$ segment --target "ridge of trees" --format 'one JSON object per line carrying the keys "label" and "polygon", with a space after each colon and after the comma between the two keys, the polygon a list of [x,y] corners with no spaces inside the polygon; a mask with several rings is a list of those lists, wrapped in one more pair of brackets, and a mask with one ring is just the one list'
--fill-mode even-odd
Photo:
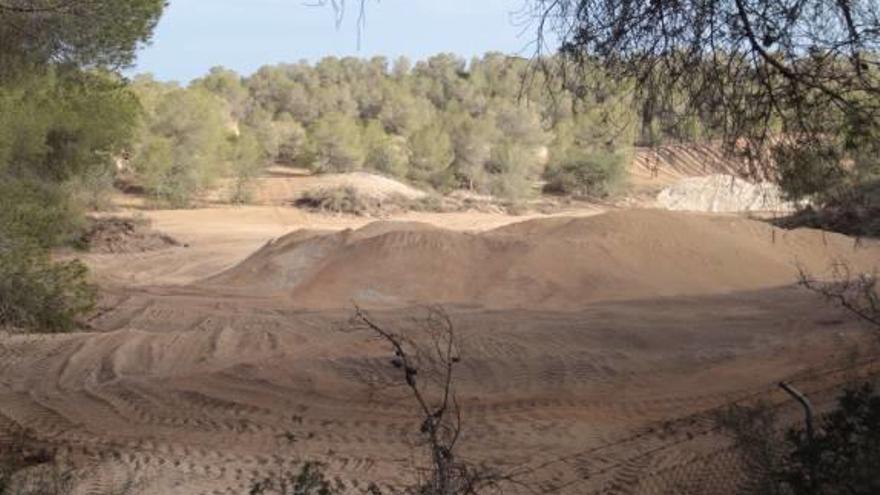
{"label": "ridge of trees", "polygon": [[49,256],[49,248],[73,242],[84,219],[82,211],[91,206],[113,180],[116,157],[132,145],[142,109],[137,98],[117,72],[119,68],[130,65],[138,48],[149,40],[165,5],[165,0],[1,0],[0,5],[0,119],[0,326],[43,331],[62,331],[77,327],[76,318],[95,304],[95,287],[89,283],[87,269],[77,261],[55,262]]}
{"label": "ridge of trees", "polygon": [[[535,193],[535,182],[543,176],[553,181],[552,192],[604,195],[622,178],[621,169],[640,136],[641,118],[627,95],[625,84],[604,79],[601,70],[589,76],[602,90],[580,95],[577,88],[550,73],[535,73],[530,60],[493,53],[468,61],[451,54],[440,54],[414,64],[404,57],[391,61],[383,57],[368,59],[328,57],[312,65],[304,62],[263,67],[247,78],[219,66],[184,88],[174,83],[159,83],[146,75],[134,79],[133,86],[147,110],[147,130],[132,163],[155,196],[164,196],[164,184],[181,184],[181,178],[202,169],[204,180],[184,179],[194,191],[224,171],[193,163],[167,175],[160,163],[174,161],[156,150],[155,140],[174,137],[185,150],[184,156],[223,156],[239,139],[256,140],[262,161],[309,167],[316,172],[343,172],[368,169],[441,190],[464,189],[511,198],[525,198]],[[714,136],[716,131],[693,120],[682,126],[670,119],[656,119],[655,142],[700,140]],[[169,129],[174,119],[186,120],[184,106],[192,113],[198,105],[206,106],[199,131],[219,135],[225,126],[225,138],[216,137],[207,148],[184,137],[188,128]],[[546,58],[544,65],[562,64],[559,58]],[[243,165],[238,172],[253,173],[253,167]],[[178,110],[177,118],[166,113]]]}

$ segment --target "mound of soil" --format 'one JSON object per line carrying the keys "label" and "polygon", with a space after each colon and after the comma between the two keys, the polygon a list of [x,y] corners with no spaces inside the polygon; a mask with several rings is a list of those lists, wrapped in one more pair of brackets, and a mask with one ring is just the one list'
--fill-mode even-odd
{"label": "mound of soil", "polygon": [[380,226],[316,236],[293,235],[272,242],[235,267],[202,283],[226,290],[290,296],[296,306],[312,308],[345,308],[353,302],[383,306],[448,303],[498,308],[540,308],[573,309],[597,301],[723,293],[787,285],[796,281],[798,264],[816,274],[826,270],[829,259],[850,259],[856,267],[872,268],[880,257],[880,246],[870,245],[855,249],[851,238],[807,230],[785,231],[759,221],[645,210],[614,212],[587,218],[555,218],[529,221],[478,234],[457,232],[422,225],[385,223]]}
{"label": "mound of soil", "polygon": [[114,217],[92,218],[88,227],[79,239],[80,243],[90,251],[96,253],[110,254],[123,253],[138,253],[159,250],[181,245],[174,238],[151,229],[148,221],[129,218]]}

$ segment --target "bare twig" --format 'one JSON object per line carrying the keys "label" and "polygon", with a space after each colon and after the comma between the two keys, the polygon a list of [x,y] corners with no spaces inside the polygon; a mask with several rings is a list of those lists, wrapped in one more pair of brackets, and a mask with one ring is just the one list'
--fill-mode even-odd
{"label": "bare twig", "polygon": [[355,306],[354,322],[357,327],[368,330],[388,344],[392,351],[391,365],[400,371],[401,377],[416,405],[422,420],[419,432],[430,459],[430,466],[412,491],[421,495],[472,495],[494,491],[501,492],[504,485],[527,486],[523,482],[499,474],[486,466],[472,464],[461,459],[457,452],[463,424],[462,410],[455,389],[455,372],[461,361],[458,339],[451,318],[442,308],[429,308],[427,317],[417,322],[417,327],[407,332],[393,329],[380,323],[362,308]]}
{"label": "bare twig", "polygon": [[828,300],[834,302],[865,321],[874,325],[880,330],[880,294],[878,294],[878,279],[876,273],[865,273],[853,274],[849,265],[842,263],[835,263],[832,267],[831,281],[827,282],[819,281],[811,277],[803,267],[799,268],[800,285],[823,296]]}

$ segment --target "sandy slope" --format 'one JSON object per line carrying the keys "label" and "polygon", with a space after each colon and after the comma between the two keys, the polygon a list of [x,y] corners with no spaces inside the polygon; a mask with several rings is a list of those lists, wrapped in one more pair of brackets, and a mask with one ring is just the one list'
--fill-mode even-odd
{"label": "sandy slope", "polygon": [[[153,228],[169,235],[188,246],[156,252],[109,256],[91,255],[84,257],[102,284],[117,286],[169,284],[186,284],[216,274],[237,264],[269,241],[297,230],[339,231],[349,228],[359,228],[376,221],[373,217],[333,216],[311,213],[293,208],[258,206],[220,207],[189,210],[149,210],[137,212],[151,221]],[[396,221],[427,223],[449,229],[463,231],[479,231],[534,218],[545,218],[549,216],[537,214],[513,216],[474,212],[444,213],[411,212],[394,217]],[[554,216],[587,216],[601,213],[600,208],[586,208]]]}
{"label": "sandy slope", "polygon": [[595,301],[636,299],[663,296],[712,294],[787,285],[795,279],[798,263],[812,273],[826,269],[829,259],[847,259],[859,270],[872,269],[880,251],[876,248],[856,247],[850,238],[811,231],[786,232],[763,223],[739,218],[686,215],[650,210],[629,210],[582,218],[558,218],[527,221],[480,233],[453,232],[423,224],[374,224],[364,228],[325,235],[296,232],[269,244],[237,266],[202,283],[212,288],[250,293],[287,295],[292,306],[307,308],[343,308],[355,301],[365,305],[395,306],[432,303],[465,304],[495,308],[574,309]]}
{"label": "sandy slope", "polygon": [[[466,424],[462,448],[470,458],[513,471],[538,488],[565,487],[560,493],[660,493],[679,486],[678,472],[732,459],[712,423],[712,408],[755,394],[780,403],[786,399],[772,393],[778,380],[791,378],[820,404],[828,402],[827,386],[859,373],[876,373],[878,366],[859,357],[867,352],[859,321],[792,286],[795,260],[818,272],[833,258],[845,258],[863,270],[880,261],[880,245],[812,231],[784,232],[744,219],[649,211],[623,211],[585,218],[545,218],[501,226],[498,218],[445,217],[439,226],[415,217],[404,223],[352,224],[350,219],[328,218],[308,225],[300,213],[268,209],[215,210],[153,214],[157,227],[194,246],[145,257],[94,257],[109,288],[103,311],[92,320],[94,333],[54,336],[2,336],[0,346],[0,432],[30,429],[44,444],[84,467],[78,493],[105,493],[133,478],[133,493],[246,493],[252,483],[303,460],[321,461],[350,488],[371,481],[397,485],[411,480],[417,420],[406,398],[387,386],[395,381],[388,350],[367,333],[346,331],[351,298],[371,304],[379,321],[405,329],[420,312],[409,304],[446,301],[464,348],[458,387]],[[729,493],[732,487],[722,478],[712,490],[694,489],[690,493]],[[450,230],[467,224],[471,231]]]}

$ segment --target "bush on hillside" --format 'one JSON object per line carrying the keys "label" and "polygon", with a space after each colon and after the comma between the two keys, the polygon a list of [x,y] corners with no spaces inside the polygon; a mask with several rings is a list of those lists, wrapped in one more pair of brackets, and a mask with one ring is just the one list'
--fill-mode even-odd
{"label": "bush on hillside", "polygon": [[0,325],[49,332],[69,331],[77,326],[77,317],[93,309],[96,299],[96,288],[88,280],[88,270],[80,261],[53,262],[45,249],[32,241],[5,236],[0,239]]}
{"label": "bush on hillside", "polygon": [[6,437],[3,446],[0,450],[0,494],[11,494],[36,493],[47,495],[70,493],[71,487],[69,471],[62,469],[55,455],[49,450],[42,448],[29,430],[11,431]]}
{"label": "bush on hillside", "polygon": [[847,179],[845,170],[839,166],[842,158],[839,150],[832,144],[816,144],[812,146],[806,146],[796,143],[784,143],[775,147],[773,151],[773,158],[777,166],[780,186],[789,198],[793,200],[799,200],[809,198],[823,202],[829,199],[845,185]]}
{"label": "bush on hillside", "polygon": [[812,228],[836,232],[855,237],[880,237],[880,180],[852,187],[846,193],[824,203],[816,206],[809,205],[789,216],[778,219],[773,222],[778,226],[786,229],[805,228]]}
{"label": "bush on hillside", "polygon": [[71,200],[63,187],[55,184],[34,179],[20,179],[0,175],[0,235],[17,239],[25,239],[34,243],[41,248],[46,248],[60,245],[73,241],[85,222],[81,212]]}
{"label": "bush on hillside", "polygon": [[585,197],[606,197],[617,187],[621,184],[625,177],[625,160],[622,155],[613,153],[599,152],[572,156],[558,165],[548,168],[545,174],[546,183],[544,187],[544,192],[552,194],[580,196]]}
{"label": "bush on hillside", "polygon": [[249,495],[261,495],[269,493],[284,495],[332,495],[344,493],[345,489],[340,480],[331,481],[326,478],[323,464],[307,462],[302,465],[298,473],[280,473],[276,476],[254,484],[249,491]]}
{"label": "bush on hillside", "polygon": [[880,493],[880,471],[876,470],[880,462],[880,397],[869,382],[859,386],[847,388],[838,399],[836,408],[815,418],[815,431],[811,440],[804,426],[798,425],[781,434],[775,413],[770,405],[761,403],[753,407],[733,406],[718,416],[719,425],[732,436],[738,453],[743,463],[745,477],[739,493],[759,494],[822,495],[837,495],[842,494],[865,495]]}
{"label": "bush on hillside", "polygon": [[138,82],[135,87],[144,105],[146,117],[137,144],[134,149],[131,163],[140,183],[153,198],[174,207],[188,207],[197,193],[212,185],[215,180],[225,175],[231,175],[225,155],[229,148],[229,138],[232,133],[227,125],[227,112],[221,99],[203,90],[187,90],[168,87],[148,81]]}
{"label": "bush on hillside", "polygon": [[259,141],[253,133],[246,131],[230,139],[228,152],[233,182],[229,200],[232,204],[243,204],[250,203],[253,198],[253,182],[262,171],[263,165]]}
{"label": "bush on hillside", "polygon": [[781,474],[782,479],[795,495],[843,494],[866,495],[880,493],[880,403],[880,399],[871,384],[865,384],[860,387],[847,390],[839,399],[837,409],[822,418],[812,443],[803,429],[792,429],[788,435],[788,443],[793,449]]}
{"label": "bush on hillside", "polygon": [[87,268],[77,261],[57,263],[50,259],[49,248],[64,244],[77,244],[84,219],[78,210],[72,206],[72,202],[62,186],[35,180],[25,180],[6,177],[0,184],[0,326],[9,326],[32,330],[56,332],[72,329],[76,323],[76,318],[94,306],[96,291],[87,279]]}
{"label": "bush on hillside", "polygon": [[419,200],[412,200],[400,195],[391,195],[384,197],[379,197],[363,193],[350,186],[338,186],[305,191],[294,203],[297,207],[325,213],[346,214],[362,216],[379,216],[396,212],[418,209]]}

